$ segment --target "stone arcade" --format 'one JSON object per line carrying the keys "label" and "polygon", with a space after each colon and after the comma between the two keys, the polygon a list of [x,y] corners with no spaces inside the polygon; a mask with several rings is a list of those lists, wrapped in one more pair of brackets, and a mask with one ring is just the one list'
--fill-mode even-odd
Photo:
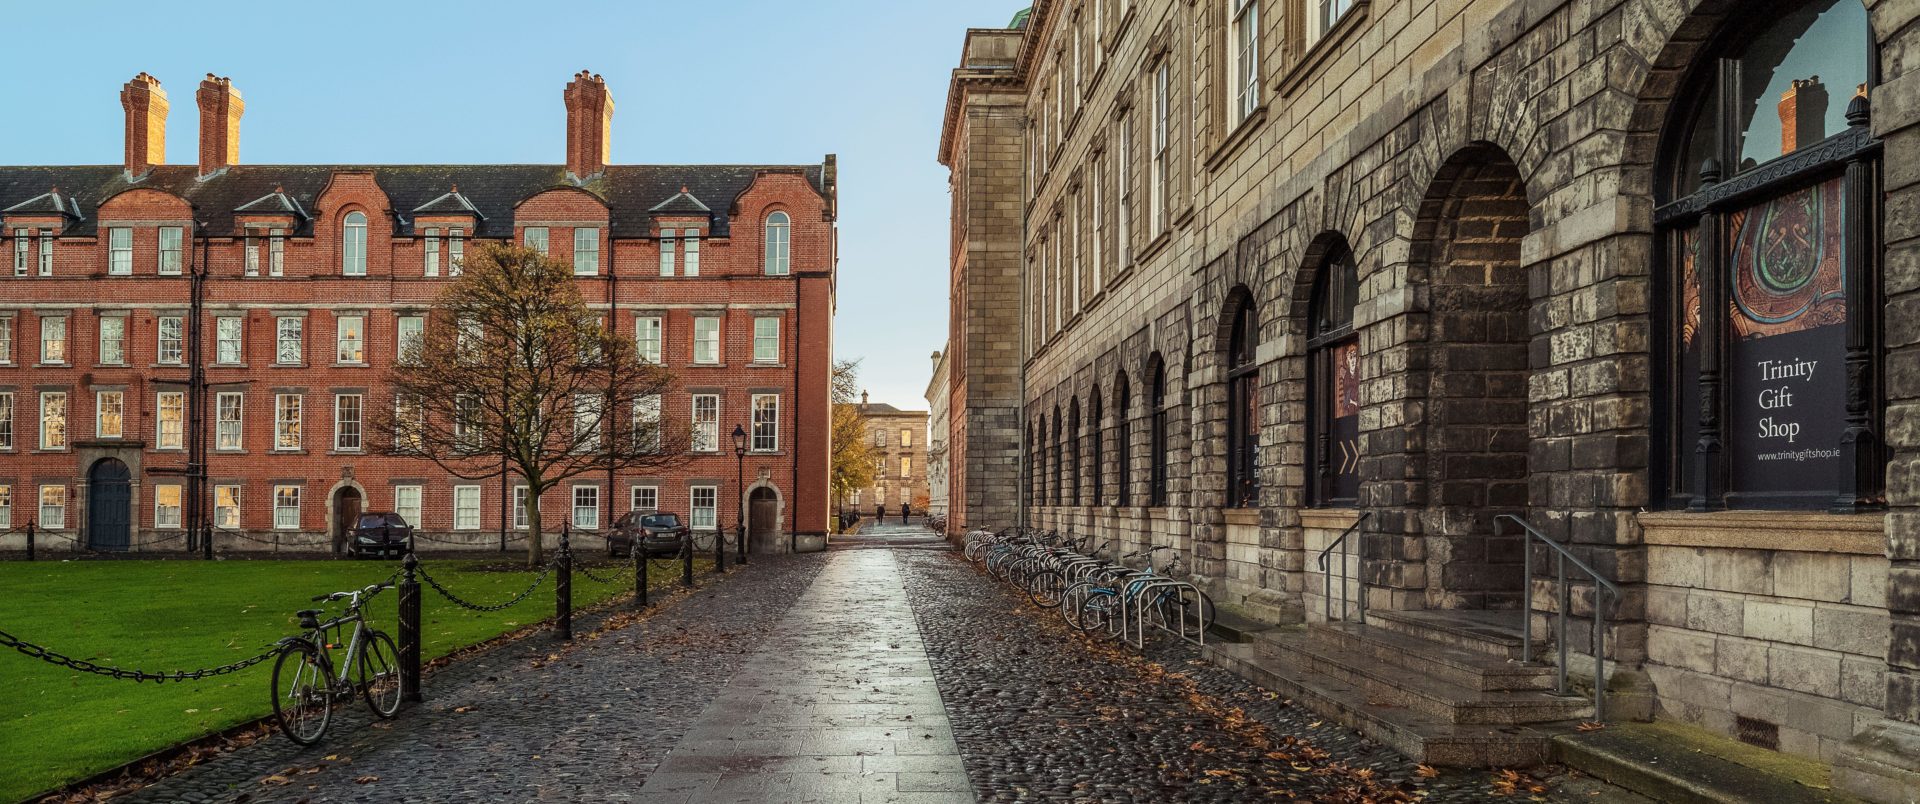
{"label": "stone arcade", "polygon": [[[968,527],[1016,524],[1094,533],[1128,551],[1148,542],[1181,547],[1223,608],[1269,623],[1310,623],[1248,655],[1244,670],[1298,693],[1402,749],[1448,763],[1543,757],[1536,737],[1489,738],[1495,726],[1592,715],[1541,693],[1542,677],[1497,668],[1519,652],[1523,595],[1542,613],[1557,607],[1549,581],[1522,588],[1528,541],[1495,517],[1518,516],[1621,588],[1604,633],[1610,716],[1678,720],[1835,765],[1838,785],[1880,801],[1920,796],[1920,477],[1915,437],[1920,168],[1920,4],[1886,0],[1614,0],[1562,2],[1395,0],[1041,0],[1014,28],[969,30],[952,81],[939,157],[953,175],[953,319],[949,348],[953,520]],[[1590,674],[1595,587],[1579,583],[1570,598],[1572,671]],[[1419,723],[1365,706],[1368,692],[1390,696]]]}

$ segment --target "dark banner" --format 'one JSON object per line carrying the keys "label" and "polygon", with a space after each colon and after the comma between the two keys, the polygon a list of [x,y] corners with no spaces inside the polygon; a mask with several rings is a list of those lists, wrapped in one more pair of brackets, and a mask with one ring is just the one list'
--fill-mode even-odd
{"label": "dark banner", "polygon": [[1740,495],[1830,495],[1837,490],[1841,467],[1839,441],[1844,428],[1845,348],[1844,248],[1841,180],[1835,180],[1772,200],[1733,215],[1731,342],[1727,372],[1730,418],[1727,429],[1731,459],[1731,490]]}

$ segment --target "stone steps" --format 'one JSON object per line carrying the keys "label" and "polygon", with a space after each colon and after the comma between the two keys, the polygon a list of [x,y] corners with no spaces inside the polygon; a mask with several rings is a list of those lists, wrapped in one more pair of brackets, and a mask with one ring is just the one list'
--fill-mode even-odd
{"label": "stone steps", "polygon": [[1329,676],[1287,665],[1284,660],[1264,654],[1256,645],[1225,643],[1207,645],[1203,654],[1211,661],[1328,718],[1333,719],[1417,761],[1428,764],[1464,767],[1525,767],[1549,761],[1549,732],[1530,726],[1506,726],[1452,723],[1408,708],[1370,703],[1365,691]]}
{"label": "stone steps", "polygon": [[[1364,616],[1368,625],[1419,639],[1440,643],[1504,659],[1522,660],[1524,643],[1517,630],[1520,611],[1510,612],[1515,621],[1513,629],[1491,626],[1478,619],[1464,619],[1452,612],[1368,610]],[[1535,641],[1535,659],[1544,655],[1545,647],[1542,641]]]}
{"label": "stone steps", "polygon": [[1598,732],[1562,734],[1553,738],[1552,758],[1581,772],[1658,801],[1682,804],[1747,804],[1755,801],[1770,804],[1857,804],[1858,800],[1832,790],[1825,768],[1817,762],[1768,751],[1688,728],[1659,724],[1615,724]]}
{"label": "stone steps", "polygon": [[1449,724],[1508,725],[1576,719],[1592,715],[1591,701],[1580,698],[1566,698],[1535,690],[1484,689],[1491,682],[1480,680],[1466,686],[1420,670],[1428,665],[1423,652],[1418,646],[1384,658],[1373,653],[1352,650],[1329,636],[1330,629],[1312,629],[1307,632],[1264,636],[1260,646],[1283,667],[1296,672],[1326,677],[1365,697],[1362,702],[1408,709]]}
{"label": "stone steps", "polygon": [[1551,667],[1521,663],[1516,660],[1492,656],[1484,652],[1442,644],[1421,638],[1350,622],[1334,622],[1314,626],[1316,636],[1322,636],[1345,650],[1369,655],[1382,662],[1394,663],[1421,676],[1436,678],[1458,686],[1483,691],[1512,690],[1548,690],[1554,686],[1555,674]]}

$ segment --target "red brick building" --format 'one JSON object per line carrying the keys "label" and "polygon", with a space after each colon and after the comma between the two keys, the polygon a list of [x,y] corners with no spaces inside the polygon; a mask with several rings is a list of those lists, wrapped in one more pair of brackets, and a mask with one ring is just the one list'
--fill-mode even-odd
{"label": "red brick building", "polygon": [[[513,240],[574,264],[586,300],[678,377],[680,387],[661,403],[666,416],[707,430],[687,464],[668,474],[577,477],[541,501],[548,533],[570,519],[578,531],[596,531],[635,507],[679,512],[701,526],[732,528],[749,506],[757,550],[821,541],[826,526],[831,322],[835,301],[836,173],[834,157],[808,166],[661,166],[608,164],[612,99],[601,77],[582,72],[567,85],[564,165],[248,165],[238,162],[242,97],[226,78],[207,77],[195,93],[200,119],[198,165],[163,165],[168,99],[157,80],[142,73],[123,88],[127,147],[122,165],[0,167],[0,533],[0,546],[19,547],[29,520],[51,534],[42,545],[120,549],[184,549],[195,523],[211,523],[218,549],[312,549],[333,543],[356,510],[398,510],[436,541],[493,545],[514,535],[525,515],[509,480],[457,481],[423,460],[377,456],[363,432],[376,405],[392,405],[381,378],[473,242]],[[731,436],[737,424],[750,433],[742,485]]]}

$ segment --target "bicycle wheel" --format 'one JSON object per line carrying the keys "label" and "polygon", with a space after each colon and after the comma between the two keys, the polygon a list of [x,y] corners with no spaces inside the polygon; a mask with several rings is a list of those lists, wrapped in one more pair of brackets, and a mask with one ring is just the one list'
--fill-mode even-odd
{"label": "bicycle wheel", "polygon": [[1098,587],[1092,583],[1083,581],[1071,585],[1063,592],[1060,610],[1063,618],[1069,625],[1077,630],[1086,631],[1084,611],[1087,605],[1099,594]]}
{"label": "bicycle wheel", "polygon": [[1080,614],[1081,630],[1095,637],[1112,638],[1118,636],[1123,609],[1121,596],[1108,589],[1102,588],[1093,594],[1082,604]]}
{"label": "bicycle wheel", "polygon": [[382,719],[389,719],[398,714],[401,702],[400,672],[397,662],[398,654],[392,639],[382,632],[370,631],[360,659],[358,679],[366,702],[375,715]]}
{"label": "bicycle wheel", "polygon": [[1172,615],[1176,618],[1180,635],[1198,637],[1205,626],[1214,622],[1215,612],[1213,600],[1204,592],[1197,589],[1182,588],[1170,605]]}
{"label": "bicycle wheel", "polygon": [[272,700],[275,717],[280,729],[287,738],[299,745],[311,745],[319,741],[327,729],[331,714],[331,699],[323,660],[311,644],[297,641],[284,644],[276,661],[272,677]]}
{"label": "bicycle wheel", "polygon": [[1065,583],[1064,576],[1056,570],[1046,569],[1035,572],[1028,578],[1026,586],[1029,598],[1036,606],[1051,608],[1061,604]]}

